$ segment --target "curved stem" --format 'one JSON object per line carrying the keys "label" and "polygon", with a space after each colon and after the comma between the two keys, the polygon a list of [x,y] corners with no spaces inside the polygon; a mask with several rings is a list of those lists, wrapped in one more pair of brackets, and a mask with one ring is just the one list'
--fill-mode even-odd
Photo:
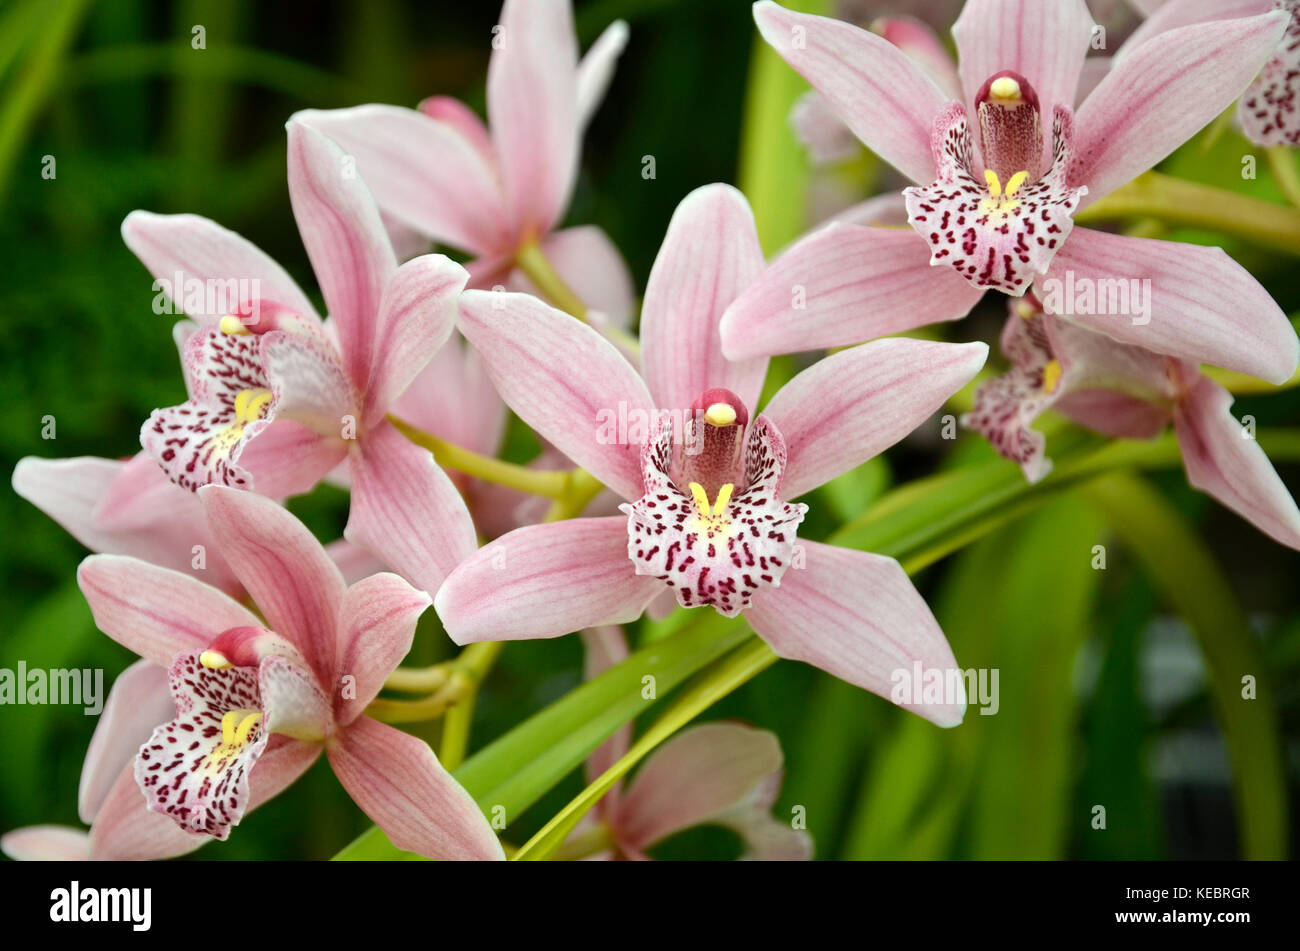
{"label": "curved stem", "polygon": [[439,465],[489,482],[532,494],[558,499],[567,498],[576,470],[536,470],[479,454],[441,439],[390,414],[387,419],[409,440],[431,452]]}
{"label": "curved stem", "polygon": [[1147,172],[1077,214],[1074,219],[1080,224],[1121,219],[1153,218],[1167,224],[1212,230],[1240,237],[1272,250],[1300,257],[1300,209],[1285,206],[1241,195],[1234,192],[1153,172]]}
{"label": "curved stem", "polygon": [[534,239],[522,245],[516,254],[515,263],[520,269],[556,307],[565,311],[581,321],[586,321],[588,312],[586,305],[568,285],[564,279],[554,268],[542,250],[540,244]]}
{"label": "curved stem", "polygon": [[443,662],[429,667],[417,668],[397,667],[385,680],[383,688],[407,693],[426,694],[435,692],[443,687],[451,677],[451,662]]}
{"label": "curved stem", "polygon": [[467,750],[477,691],[504,647],[504,642],[480,642],[467,647],[453,664],[454,670],[453,677],[463,678],[463,686],[453,705],[447,710],[444,720],[442,737],[439,749],[439,758],[446,770],[454,770],[463,761]]}
{"label": "curved stem", "polygon": [[1300,169],[1297,165],[1295,149],[1283,146],[1276,146],[1265,149],[1265,153],[1276,183],[1286,198],[1293,205],[1300,209]]}

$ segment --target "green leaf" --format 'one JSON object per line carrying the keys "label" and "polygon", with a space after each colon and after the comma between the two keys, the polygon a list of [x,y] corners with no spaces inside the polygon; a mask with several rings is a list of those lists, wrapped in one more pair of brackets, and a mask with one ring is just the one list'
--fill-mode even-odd
{"label": "green leaf", "polygon": [[[1115,534],[1138,560],[1162,594],[1188,622],[1206,659],[1214,707],[1232,763],[1234,796],[1243,856],[1249,859],[1286,858],[1288,833],[1286,784],[1275,689],[1269,682],[1261,648],[1251,631],[1245,612],[1204,542],[1177,511],[1148,482],[1130,474],[1117,473],[1092,483],[1084,492],[1105,513]],[[1254,677],[1256,692],[1254,698],[1243,698],[1243,677]]]}

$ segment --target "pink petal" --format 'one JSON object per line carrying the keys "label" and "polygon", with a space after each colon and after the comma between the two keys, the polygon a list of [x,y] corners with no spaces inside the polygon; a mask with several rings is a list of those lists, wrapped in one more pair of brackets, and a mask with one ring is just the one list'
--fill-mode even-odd
{"label": "pink petal", "polygon": [[83,763],[78,794],[79,816],[84,823],[91,824],[122,769],[132,762],[141,744],[145,742],[156,727],[175,717],[175,705],[168,690],[166,669],[148,660],[139,660],[127,667],[114,682],[97,723]]}
{"label": "pink petal", "polygon": [[696,189],[681,202],[674,213],[648,281],[642,310],[641,335],[645,379],[657,404],[661,408],[687,410],[710,388],[721,387],[735,392],[747,408],[756,407],[768,361],[761,358],[732,363],[723,356],[719,324],[726,308],[753,283],[765,264],[752,213],[743,195],[729,185],[715,184]]}
{"label": "pink petal", "polygon": [[908,223],[908,214],[904,197],[901,191],[882,193],[850,207],[834,215],[831,220],[841,223],[871,227],[905,228]]}
{"label": "pink petal", "polygon": [[505,857],[499,841],[473,799],[445,770],[425,741],[363,716],[338,732],[328,747],[328,757],[335,774],[357,804],[383,830],[396,847],[439,860],[499,860]]}
{"label": "pink petal", "polygon": [[[480,254],[502,248],[507,241],[503,198],[490,153],[483,151],[487,134],[478,118],[457,102],[455,114],[441,97],[435,107],[437,117],[396,106],[369,105],[337,110],[308,110],[295,114],[295,119],[328,135],[356,159],[358,172],[374,193],[375,200],[388,215],[441,243]],[[465,117],[467,112],[477,125],[477,135]]]}
{"label": "pink petal", "polygon": [[322,683],[333,683],[337,662],[335,628],[344,585],[340,571],[308,529],[286,509],[263,497],[218,486],[209,486],[198,491],[209,523],[219,545],[269,626],[300,649]]}
{"label": "pink petal", "polygon": [[730,359],[803,351],[851,344],[966,315],[984,293],[948,267],[930,267],[930,248],[915,232],[833,223],[800,240],[779,256],[727,310],[720,325],[724,351]]}
{"label": "pink petal", "polygon": [[338,565],[346,584],[352,585],[371,575],[385,571],[386,567],[367,550],[344,539],[339,539],[326,545],[325,549],[330,558]]}
{"label": "pink petal", "polygon": [[[619,327],[628,328],[636,310],[636,296],[631,275],[618,249],[603,230],[595,226],[581,226],[553,232],[542,239],[542,249],[555,270],[590,310],[602,314]],[[529,279],[517,269],[511,272],[506,282],[507,289],[542,296]]]}
{"label": "pink petal", "polygon": [[618,59],[628,41],[628,25],[620,19],[609,25],[591,46],[578,64],[576,77],[577,117],[579,128],[584,129],[599,106],[608,88]]}
{"label": "pink petal", "polygon": [[483,547],[450,575],[435,597],[435,607],[450,637],[459,644],[488,640],[514,640],[552,637],[600,625],[625,623],[636,619],[663,584],[656,579],[636,576],[627,553],[627,517],[584,518],[520,528]]}
{"label": "pink petal", "polygon": [[843,680],[890,699],[896,684],[912,683],[914,664],[921,664],[922,678],[931,674],[956,681],[957,695],[946,692],[940,699],[900,695],[900,705],[944,727],[956,726],[963,718],[966,705],[963,682],[950,674],[959,669],[934,615],[893,558],[803,540],[806,557],[805,568],[788,571],[779,590],[766,593],[745,614],[754,629],[781,657],[808,662]]}
{"label": "pink petal", "polygon": [[[340,440],[323,438],[319,433],[295,420],[281,418],[275,420],[247,444],[239,458],[241,465],[247,469],[258,494],[274,499],[280,499],[309,492],[347,456],[347,444]],[[344,427],[340,419],[339,431]]]}
{"label": "pink petal", "polygon": [[434,592],[452,570],[476,549],[475,530],[467,507],[448,476],[437,464],[429,452],[405,439],[391,424],[384,423],[367,434],[351,457],[352,499],[345,537],[369,550],[386,565],[424,590]]}
{"label": "pink petal", "polygon": [[787,466],[780,493],[785,498],[796,498],[886,450],[930,418],[954,394],[974,378],[987,360],[988,348],[984,343],[950,344],[899,338],[873,342],[827,357],[795,377],[774,396],[764,412],[784,434],[787,447]]}
{"label": "pink petal", "polygon": [[[1285,315],[1254,277],[1219,248],[1121,236],[1077,227],[1056,255],[1045,279],[1037,281],[1037,294],[1047,310],[1114,339],[1187,360],[1207,363],[1256,376],[1277,384],[1289,379],[1300,361],[1300,342]],[[1071,314],[1081,290],[1090,284],[1098,300],[1118,281],[1138,290],[1149,306],[1149,314]]]}
{"label": "pink petal", "polygon": [[1082,104],[1076,122],[1074,161],[1069,177],[1071,184],[1088,186],[1085,207],[1152,167],[1220,114],[1245,90],[1278,45],[1288,21],[1284,12],[1276,11],[1267,15],[1186,26],[1160,34],[1117,59],[1110,72]]}
{"label": "pink petal", "polygon": [[520,239],[549,232],[567,207],[578,160],[578,56],[570,0],[507,0],[502,11],[497,43],[488,67],[487,101],[490,130],[495,144],[515,235]]}
{"label": "pink petal", "polygon": [[1225,19],[1235,19],[1259,15],[1268,12],[1276,7],[1275,0],[1179,0],[1173,3],[1162,0],[1144,0],[1148,5],[1153,3],[1157,6],[1125,40],[1115,54],[1115,58],[1126,56],[1150,39],[1172,29],[1193,24]]}
{"label": "pink petal", "polygon": [[754,17],[762,37],[829,101],[857,137],[888,163],[916,182],[927,183],[935,177],[930,145],[931,121],[948,100],[930,76],[903,52],[883,38],[838,20],[795,13],[766,0],[754,6]]}
{"label": "pink petal", "polygon": [[1089,50],[1093,21],[1084,0],[968,0],[951,31],[958,47],[959,69],[965,93],[964,105],[973,113],[975,96],[984,82],[1000,71],[1011,70],[1025,77],[1037,94],[1045,128],[1057,105],[1073,107],[1086,55]]}
{"label": "pink petal", "polygon": [[364,424],[373,425],[419,374],[448,339],[454,328],[457,314],[457,298],[468,280],[468,273],[459,265],[442,255],[424,255],[402,265],[385,289],[378,317],[374,360],[364,392]]}
{"label": "pink petal", "polygon": [[641,496],[640,445],[648,433],[642,432],[638,441],[632,424],[639,418],[649,421],[653,402],[640,376],[620,353],[595,330],[525,294],[468,290],[461,297],[461,329],[479,353],[496,388],[508,405],[528,424],[570,458],[627,499]]}
{"label": "pink petal", "polygon": [[[100,553],[127,555],[162,566],[188,572],[231,594],[239,593],[239,584],[211,542],[198,504],[192,493],[173,485],[154,461],[142,452],[127,462],[90,457],[50,460],[29,457],[19,461],[13,473],[14,491],[46,513],[89,550]],[[194,545],[202,545],[205,552],[204,568],[194,568]]]}
{"label": "pink petal", "polygon": [[774,734],[738,724],[722,722],[704,724],[684,730],[649,756],[627,789],[618,816],[618,836],[634,849],[645,850],[676,832],[706,823],[749,798],[766,777],[782,768],[783,758],[779,742]]}
{"label": "pink petal", "polygon": [[364,385],[374,360],[375,339],[382,292],[398,266],[376,205],[364,181],[340,147],[311,126],[292,120],[288,123],[289,188],[295,219],[323,295],[349,378],[359,388]]}
{"label": "pink petal", "polygon": [[489,131],[483,119],[471,108],[459,100],[448,96],[435,95],[425,98],[416,106],[419,112],[451,127],[462,136],[483,155],[495,176],[495,154]]}
{"label": "pink petal", "polygon": [[259,620],[249,611],[222,592],[186,574],[118,555],[92,555],[83,561],[78,571],[78,582],[100,630],[131,651],[166,669],[178,653],[205,647],[219,634],[230,627],[259,625]]}
{"label": "pink petal", "polygon": [[18,861],[87,861],[90,857],[89,835],[85,830],[55,825],[38,825],[13,830],[0,837],[0,850],[12,859]]}
{"label": "pink petal", "polygon": [[907,16],[892,16],[879,18],[871,28],[901,50],[930,75],[943,92],[953,99],[962,99],[962,87],[955,62],[940,38],[929,25],[922,20]]}
{"label": "pink petal", "polygon": [[[158,281],[175,293],[178,276],[183,292],[203,283],[213,288],[228,286],[228,281],[247,281],[260,292],[259,299],[273,302],[307,318],[316,318],[316,311],[304,293],[280,265],[244,238],[206,218],[193,215],[161,215],[135,210],[123,221],[122,234],[126,244]],[[219,313],[185,308],[183,300],[174,302],[195,320],[216,320],[231,312],[232,308]],[[222,294],[213,294],[213,301],[219,304]]]}
{"label": "pink petal", "polygon": [[507,410],[486,372],[478,353],[458,334],[454,334],[394,404],[393,411],[396,416],[442,439],[484,455],[495,456],[499,450],[505,429]]}
{"label": "pink petal", "polygon": [[1232,396],[1225,388],[1201,376],[1175,410],[1174,423],[1189,482],[1195,487],[1209,494],[1281,544],[1300,550],[1300,510],[1261,447],[1231,413]]}
{"label": "pink petal", "polygon": [[827,166],[846,161],[863,151],[862,145],[829,101],[817,91],[809,91],[796,100],[790,111],[789,123],[814,166]]}
{"label": "pink petal", "polygon": [[380,573],[358,582],[346,591],[340,609],[340,672],[354,678],[353,688],[346,696],[341,692],[336,695],[336,715],[339,723],[345,725],[355,719],[378,693],[387,677],[409,652],[419,617],[432,601],[428,595],[411,587],[405,580],[392,573]]}

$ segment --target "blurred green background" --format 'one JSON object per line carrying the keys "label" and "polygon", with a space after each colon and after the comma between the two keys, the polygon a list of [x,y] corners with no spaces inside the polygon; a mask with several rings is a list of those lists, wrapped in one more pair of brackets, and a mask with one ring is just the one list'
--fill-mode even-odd
{"label": "blurred green background", "polygon": [[[1300,558],[1189,489],[1176,469],[1066,495],[923,572],[916,581],[937,612],[962,666],[1000,669],[1000,712],[945,732],[801,664],[778,664],[710,711],[777,731],[788,759],[778,816],[804,806],[819,858],[1108,858],[1233,857],[1241,853],[1227,753],[1211,704],[1201,643],[1224,644],[1259,668],[1245,670],[1271,685],[1256,701],[1281,719],[1282,751],[1267,734],[1253,739],[1285,763],[1285,776],[1259,771],[1252,793],[1294,821],[1300,741]],[[282,125],[295,109],[383,102],[412,105],[434,92],[455,95],[481,110],[495,2],[61,2],[13,0],[0,7],[0,176],[4,278],[0,291],[0,448],[6,473],[24,456],[132,455],[142,419],[184,394],[168,319],[153,314],[151,279],[119,239],[120,220],[134,208],[206,215],[258,243],[310,289],[312,278],[289,211]],[[809,173],[784,118],[801,82],[766,53],[755,60],[749,3],[742,0],[596,0],[576,5],[583,48],[614,18],[629,20],[632,38],[589,134],[570,222],[601,224],[622,250],[641,289],[674,206],[691,188],[714,181],[740,182],[751,196],[770,252],[808,226]],[[105,667],[109,681],[131,658],[94,628],[73,576],[84,549],[7,486],[0,499],[3,522],[0,667]],[[44,821],[76,825],[76,784],[93,721],[77,708],[0,706],[0,831]],[[228,842],[206,846],[194,859],[327,858],[369,825],[321,763],[289,792],[247,818]],[[508,729],[579,683],[580,643],[574,638],[508,645],[477,706],[474,747]],[[918,436],[816,497],[805,535],[821,538],[894,484],[945,466],[986,463],[992,455],[979,438],[963,433],[955,445]],[[1244,182],[1236,172],[1249,146],[1228,130],[1208,145],[1188,145],[1163,170],[1280,201],[1267,176]],[[1228,243],[1291,314],[1300,307],[1295,260]],[[325,488],[291,506],[326,540],[340,535],[347,507],[343,493]],[[689,831],[658,849],[660,857],[731,857],[739,847],[727,832]],[[1300,422],[1300,392],[1238,401],[1265,428]],[[517,845],[582,787],[576,773],[510,828]],[[994,339],[1005,311],[992,299],[972,319],[942,330],[951,339]],[[424,620],[415,651],[425,663],[450,654],[432,615]],[[865,197],[876,168],[865,158],[835,172],[841,187]],[[1296,833],[1273,821],[1277,855],[1290,852]],[[1107,570],[1093,570],[1090,551],[1107,545]],[[642,155],[656,156],[657,178],[642,179]],[[1106,806],[1106,830],[1092,828],[1093,805]],[[193,26],[205,27],[206,50],[191,49]],[[797,360],[776,361],[774,380],[793,373]],[[45,416],[56,418],[57,439],[41,439]],[[44,156],[56,158],[57,178],[41,177]],[[1300,470],[1280,466],[1287,483],[1300,486]]]}

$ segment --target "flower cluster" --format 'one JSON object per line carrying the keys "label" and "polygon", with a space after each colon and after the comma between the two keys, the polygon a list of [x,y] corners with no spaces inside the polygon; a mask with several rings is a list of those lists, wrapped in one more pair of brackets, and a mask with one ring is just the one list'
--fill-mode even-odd
{"label": "flower cluster", "polygon": [[[1238,99],[1242,128],[1260,144],[1297,145],[1300,15],[1295,0],[1209,3],[1168,0],[1100,65],[1088,57],[1095,24],[1085,0],[968,0],[952,28],[957,60],[924,22],[891,17],[871,29],[757,2],[757,31],[817,92],[796,107],[795,124],[823,160],[844,152],[848,132],[912,183],[892,197],[887,227],[840,220],[817,227],[767,262],[746,197],[725,183],[699,187],[677,204],[637,309],[631,277],[612,241],[596,226],[564,227],[583,138],[629,35],[617,22],[580,58],[568,0],[506,0],[487,77],[487,123],[462,103],[436,95],[414,110],[384,105],[296,113],[287,124],[288,195],[326,313],[263,251],[209,219],[134,211],[122,225],[124,241],[187,315],[175,328],[187,398],[144,419],[132,459],[22,460],[13,486],[91,549],[77,576],[98,628],[141,658],[118,678],[85,760],[79,811],[90,832],[42,826],[9,834],[4,848],[21,857],[163,858],[227,837],[249,811],[286,789],[323,753],[343,787],[397,847],[438,859],[504,859],[500,829],[423,740],[392,725],[403,702],[440,716],[475,687],[458,667],[421,672],[400,666],[429,607],[458,646],[584,633],[591,679],[629,659],[623,624],[688,608],[744,623],[779,657],[804,662],[888,699],[897,671],[957,672],[957,661],[928,605],[894,558],[804,538],[805,524],[824,524],[816,490],[923,428],[983,370],[989,346],[893,335],[966,316],[989,290],[1007,296],[1006,373],[982,380],[961,420],[1036,481],[1050,473],[1045,436],[1031,426],[1049,408],[1112,438],[1153,438],[1172,423],[1189,480],[1284,545],[1300,549],[1300,511],[1260,447],[1230,414],[1232,395],[1202,364],[1283,384],[1297,371],[1300,340],[1268,292],[1221,249],[1092,230],[1076,219],[1159,162]],[[560,848],[576,857],[637,858],[676,830],[704,822],[732,827],[752,858],[809,858],[812,840],[772,816],[784,759],[771,732],[719,721],[685,730],[651,755],[625,788],[616,782]],[[351,502],[344,536],[324,546],[283,504],[325,482],[346,487]],[[537,435],[543,454],[526,466],[498,458],[509,410]],[[962,691],[901,704],[941,727],[960,725],[967,701]],[[590,781],[629,756],[631,728],[591,739]],[[772,356],[836,348],[764,389]],[[191,283],[242,288],[218,307],[182,296]],[[1133,290],[1122,313],[1099,305],[1097,288]],[[382,697],[428,674],[421,702]]]}

